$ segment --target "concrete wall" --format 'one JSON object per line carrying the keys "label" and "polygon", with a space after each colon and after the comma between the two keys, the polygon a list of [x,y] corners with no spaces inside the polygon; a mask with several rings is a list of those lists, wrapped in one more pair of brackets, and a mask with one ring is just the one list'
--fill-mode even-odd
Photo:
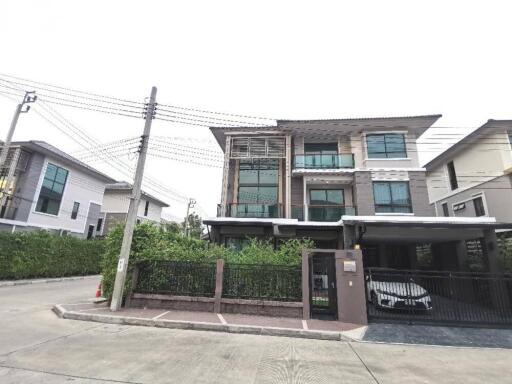
{"label": "concrete wall", "polygon": [[[475,217],[475,212],[472,200],[481,195],[487,216],[494,217],[500,222],[512,222],[512,176],[507,176],[502,176],[490,181],[440,200],[434,203],[435,208],[438,216],[443,216],[442,203],[446,202],[448,204],[449,216]],[[457,204],[465,202],[466,208],[459,211],[453,211],[453,205]]]}
{"label": "concrete wall", "polygon": [[[46,157],[42,171],[39,176],[34,200],[31,204],[30,210],[27,222],[36,226],[55,228],[59,228],[70,232],[83,234],[86,230],[86,224],[90,202],[101,206],[105,186],[105,182],[96,179],[76,168],[64,165],[55,159]],[[37,201],[48,162],[68,170],[68,176],[64,190],[58,215],[52,215],[35,211]],[[78,215],[76,219],[71,219],[71,214],[74,202],[79,202],[80,204]]]}

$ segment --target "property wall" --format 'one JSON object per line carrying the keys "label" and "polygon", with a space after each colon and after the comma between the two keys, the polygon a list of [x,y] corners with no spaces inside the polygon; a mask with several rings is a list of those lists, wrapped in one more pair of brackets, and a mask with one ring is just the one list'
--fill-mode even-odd
{"label": "property wall", "polygon": [[[488,181],[502,175],[504,170],[512,167],[512,149],[506,132],[502,132],[481,136],[477,142],[473,143],[457,154],[452,158],[447,160],[440,165],[429,170],[427,177],[427,183],[429,194],[430,202],[434,202],[447,198],[464,190]],[[446,165],[449,161],[453,161],[457,177],[458,186],[457,190],[451,191]]]}
{"label": "property wall", "polygon": [[43,155],[36,153],[32,153],[25,172],[20,173],[16,186],[16,193],[20,198],[20,202],[14,219],[18,221],[27,221],[31,210],[33,200],[37,200],[36,192],[38,187],[38,184],[43,167],[45,158]]}
{"label": "property wall", "polygon": [[[70,232],[79,233],[85,233],[89,207],[91,202],[100,205],[103,199],[103,195],[105,186],[105,182],[97,180],[89,175],[82,172],[76,168],[65,165],[50,157],[46,157],[42,171],[39,176],[36,193],[30,208],[30,212],[27,220],[29,224],[53,228],[59,228]],[[49,162],[65,169],[69,171],[58,215],[52,215],[35,211],[37,201],[46,169]],[[76,219],[71,219],[71,214],[74,202],[79,202],[80,204],[78,215]]]}
{"label": "property wall", "polygon": [[[499,177],[487,182],[453,195],[445,199],[442,199],[434,203],[438,217],[443,215],[442,203],[447,202],[450,216],[475,217],[475,212],[472,200],[478,196],[482,197],[487,216],[495,217],[498,222],[512,222],[512,176],[508,175]],[[453,205],[465,202],[466,208],[458,211],[453,211]]]}

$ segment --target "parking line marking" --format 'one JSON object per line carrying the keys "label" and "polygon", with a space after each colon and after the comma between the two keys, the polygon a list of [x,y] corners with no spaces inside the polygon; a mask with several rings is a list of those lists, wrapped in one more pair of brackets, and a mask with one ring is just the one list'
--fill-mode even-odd
{"label": "parking line marking", "polygon": [[170,312],[171,311],[166,311],[152,318],[152,320],[156,320],[164,316]]}
{"label": "parking line marking", "polygon": [[224,318],[220,313],[217,313],[217,315],[220,321],[223,325],[227,325],[228,324],[226,320]]}
{"label": "parking line marking", "polygon": [[304,330],[308,330],[307,320],[306,322],[306,320],[302,320],[302,325]]}

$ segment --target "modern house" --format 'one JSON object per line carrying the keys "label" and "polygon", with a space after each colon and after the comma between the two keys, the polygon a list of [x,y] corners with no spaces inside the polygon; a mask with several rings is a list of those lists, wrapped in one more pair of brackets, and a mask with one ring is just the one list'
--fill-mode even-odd
{"label": "modern house", "polygon": [[490,120],[430,161],[424,166],[427,170],[427,183],[430,201],[434,208],[437,216],[474,217],[486,216],[495,217],[498,221],[512,222],[512,120]]}
{"label": "modern house", "polygon": [[26,231],[44,229],[57,233],[89,238],[96,236],[100,218],[100,212],[105,186],[115,180],[87,165],[55,147],[43,141],[25,141],[21,142],[13,142],[9,150],[7,160],[0,174],[0,183],[4,191],[0,213],[0,229],[12,231]]}
{"label": "modern house", "polygon": [[[132,185],[126,182],[118,182],[106,185],[101,212],[101,219],[103,224],[99,230],[98,235],[105,236],[113,228],[120,223],[124,223],[127,215],[132,191]],[[137,222],[151,222],[160,225],[162,220],[162,209],[169,206],[167,203],[143,191],[141,195],[137,216]]]}
{"label": "modern house", "polygon": [[[278,120],[276,126],[254,127],[212,127],[211,131],[225,154],[221,201],[216,218],[209,218],[203,221],[210,229],[209,233],[211,241],[235,248],[242,248],[250,237],[270,239],[277,245],[282,239],[307,237],[314,240],[316,248],[329,249],[350,249],[356,244],[363,248],[365,266],[375,266],[399,268],[463,269],[467,258],[465,241],[490,236],[490,242],[495,240],[494,229],[501,225],[493,217],[477,218],[436,218],[434,206],[429,202],[425,168],[419,166],[416,141],[441,115],[423,116],[325,120]],[[423,257],[427,243],[428,257]]]}

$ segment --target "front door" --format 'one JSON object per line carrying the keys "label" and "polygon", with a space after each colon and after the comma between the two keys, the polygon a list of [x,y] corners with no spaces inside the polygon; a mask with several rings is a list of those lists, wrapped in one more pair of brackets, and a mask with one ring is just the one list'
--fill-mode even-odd
{"label": "front door", "polygon": [[336,284],[335,263],[334,254],[316,254],[311,257],[310,262],[310,298],[311,318],[335,320],[337,317],[337,305]]}

